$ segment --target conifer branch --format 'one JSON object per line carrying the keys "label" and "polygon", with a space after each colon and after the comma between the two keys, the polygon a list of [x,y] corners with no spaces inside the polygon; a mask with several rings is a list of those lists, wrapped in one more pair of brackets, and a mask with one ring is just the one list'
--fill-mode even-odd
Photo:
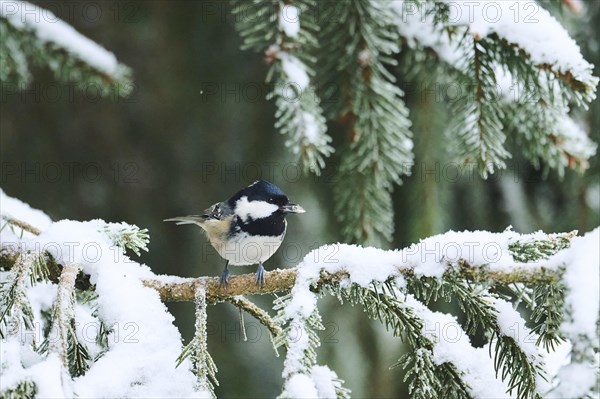
{"label": "conifer branch", "polygon": [[[130,69],[124,65],[117,62],[113,54],[75,31],[67,24],[55,16],[51,11],[23,1],[13,1],[9,6],[0,8],[0,32],[3,39],[0,43],[0,49],[3,55],[0,65],[0,81],[21,86],[27,85],[31,80],[30,64],[48,67],[59,81],[74,82],[82,89],[92,84],[99,89],[101,95],[107,95],[112,92],[120,96],[127,96],[133,88]],[[87,52],[83,52],[80,47],[72,44],[73,41],[87,43]],[[65,36],[70,37],[70,41]]]}
{"label": "conifer branch", "polygon": [[[177,302],[194,301],[197,286],[206,285],[207,300],[211,303],[230,301],[237,296],[258,295],[289,291],[295,284],[297,272],[297,267],[288,269],[278,269],[265,272],[266,283],[263,288],[257,287],[254,273],[230,276],[227,291],[222,288],[218,277],[206,277],[179,279],[175,282],[163,278],[149,279],[143,281],[144,285],[157,291],[164,302]],[[500,284],[509,284],[513,283],[534,284],[546,283],[559,281],[561,274],[559,270],[552,269],[537,265],[516,265],[503,270],[490,270],[479,265],[471,265],[462,259],[457,262],[458,270],[454,272],[470,280],[478,282],[489,281]],[[16,256],[12,253],[4,250],[0,255],[0,264],[6,271],[14,267]],[[343,272],[324,274],[318,284],[334,283],[346,278],[347,274]],[[76,285],[78,289],[88,290],[94,288],[85,276],[80,274]],[[415,274],[412,268],[398,265],[397,276],[411,277]],[[48,277],[52,280],[56,278],[55,274],[58,269],[52,268]]]}
{"label": "conifer branch", "polygon": [[62,270],[58,285],[58,290],[56,300],[54,306],[50,336],[58,338],[49,342],[49,351],[57,354],[66,370],[69,370],[73,376],[81,375],[87,368],[86,362],[89,358],[87,351],[78,341],[76,337],[73,325],[74,319],[74,300],[76,279],[81,267],[75,263],[69,263]]}
{"label": "conifer branch", "polygon": [[196,307],[195,318],[196,316],[195,331],[195,335],[188,345],[184,347],[177,361],[177,367],[187,358],[190,358],[192,365],[192,370],[197,379],[197,387],[199,391],[206,391],[211,393],[212,397],[216,397],[214,391],[214,387],[219,385],[218,381],[216,378],[217,368],[210,354],[207,349],[207,333],[206,329],[207,321],[207,304],[206,291],[203,286],[199,286],[196,291],[194,300]]}
{"label": "conifer branch", "polygon": [[250,314],[254,317],[269,330],[272,336],[275,337],[279,336],[282,332],[282,328],[271,317],[267,312],[250,301],[246,298],[242,296],[234,296],[234,297],[227,299],[227,301],[242,310]]}
{"label": "conifer branch", "polygon": [[26,293],[27,280],[34,262],[32,253],[20,253],[13,257],[13,268],[7,280],[0,284],[0,338],[4,339],[7,336],[13,335],[18,332],[22,322],[27,329],[33,328],[33,316],[29,302]]}
{"label": "conifer branch", "polygon": [[[262,290],[256,286],[255,274],[251,273],[230,277],[227,291],[222,289],[218,277],[203,277],[175,282],[164,282],[159,279],[151,280],[144,280],[144,285],[158,291],[163,301],[170,302],[193,301],[195,289],[198,285],[206,284],[207,298],[212,301],[228,301],[232,298],[239,295],[253,295],[277,293],[291,290],[296,280],[297,268],[279,269],[271,271],[265,273],[266,283]],[[546,268],[542,266],[513,267],[508,271],[493,271],[480,267],[469,265],[462,260],[458,274],[470,280],[479,282],[488,281],[500,284],[522,283],[527,284],[536,284],[554,282],[560,280],[560,271]],[[348,277],[348,273],[342,272],[330,274],[324,273],[317,286],[333,283],[337,283]],[[413,268],[398,267],[397,274],[408,277],[414,276]]]}

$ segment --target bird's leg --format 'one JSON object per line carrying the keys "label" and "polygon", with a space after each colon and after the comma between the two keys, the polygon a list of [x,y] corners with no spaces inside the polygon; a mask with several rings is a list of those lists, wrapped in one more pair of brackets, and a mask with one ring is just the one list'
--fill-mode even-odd
{"label": "bird's leg", "polygon": [[265,275],[264,277],[265,270],[263,266],[262,261],[257,268],[256,277],[256,283],[259,288],[263,288],[265,284]]}
{"label": "bird's leg", "polygon": [[220,287],[227,289],[228,284],[229,272],[228,268],[229,260],[226,260],[225,266],[223,271],[220,277]]}

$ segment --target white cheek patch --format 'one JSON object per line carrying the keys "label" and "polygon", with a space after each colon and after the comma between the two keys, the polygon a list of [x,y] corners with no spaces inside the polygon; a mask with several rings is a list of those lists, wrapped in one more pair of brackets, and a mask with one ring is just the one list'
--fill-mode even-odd
{"label": "white cheek patch", "polygon": [[273,213],[279,208],[277,205],[271,204],[265,201],[248,201],[247,196],[243,196],[236,202],[235,211],[236,215],[240,217],[245,223],[249,217],[254,220],[264,218],[269,216]]}

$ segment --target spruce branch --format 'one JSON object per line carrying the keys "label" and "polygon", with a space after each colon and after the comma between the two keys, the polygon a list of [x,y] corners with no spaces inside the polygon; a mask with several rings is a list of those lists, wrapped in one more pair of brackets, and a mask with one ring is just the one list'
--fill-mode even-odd
{"label": "spruce branch", "polygon": [[53,309],[52,323],[49,337],[57,337],[48,343],[48,350],[53,353],[57,354],[66,370],[74,377],[83,375],[88,368],[87,360],[90,360],[90,356],[85,346],[79,342],[75,332],[75,316],[74,312],[75,298],[75,285],[78,274],[81,268],[79,264],[74,263],[70,263],[64,266],[59,280],[56,300]]}
{"label": "spruce branch", "polygon": [[[127,96],[133,89],[130,68],[116,62],[113,55],[95,43],[79,34],[49,11],[23,1],[13,1],[11,7],[3,7],[0,14],[0,29],[3,39],[0,43],[0,49],[3,55],[0,59],[0,81],[22,87],[30,83],[31,77],[29,64],[50,68],[57,79],[63,82],[75,82],[79,88],[86,88],[92,85],[104,96],[114,92],[119,96]],[[69,46],[61,35],[70,35],[77,41],[87,43],[88,53],[83,53],[75,46]],[[55,24],[50,30],[49,34],[46,24]],[[95,59],[88,54],[94,52]]]}
{"label": "spruce branch", "polygon": [[[562,99],[574,101],[576,105],[582,105],[584,106],[595,98],[596,87],[598,84],[598,77],[591,77],[585,80],[575,76],[570,70],[562,71],[555,66],[547,63],[534,63],[531,59],[531,55],[514,43],[511,43],[505,39],[500,37],[496,34],[488,35],[489,41],[493,41],[495,46],[509,48],[518,58],[519,62],[530,64],[533,68],[537,68],[539,74],[544,75],[548,74],[555,78],[561,88]],[[506,62],[507,66],[512,63]]]}
{"label": "spruce branch", "polygon": [[512,284],[508,287],[515,297],[524,301],[531,312],[530,320],[534,323],[532,331],[539,336],[535,345],[542,345],[548,352],[556,350],[556,346],[563,342],[565,338],[560,328],[563,318],[565,288],[561,281],[554,281],[543,284],[534,285],[531,289],[521,284]]}
{"label": "spruce branch", "polygon": [[35,261],[35,254],[28,252],[22,252],[13,258],[14,263],[12,268],[6,279],[0,282],[0,338],[4,339],[5,337],[18,334],[23,326],[27,330],[33,330],[34,325],[33,314],[26,294],[28,278],[31,272],[31,268]]}
{"label": "spruce branch", "polygon": [[[395,78],[386,68],[396,64],[392,56],[398,52],[399,35],[393,28],[395,16],[391,2],[374,2],[363,0],[353,0],[335,17],[338,23],[333,25],[328,18],[324,18],[321,27],[321,41],[337,44],[323,48],[328,54],[320,68],[320,78],[325,89],[324,96],[337,99],[328,112],[346,125],[348,142],[341,156],[340,177],[335,187],[336,203],[336,215],[344,225],[343,234],[347,241],[374,244],[378,244],[384,240],[391,241],[393,226],[388,220],[393,214],[391,193],[395,184],[400,184],[402,177],[409,174],[413,159],[410,122],[402,91],[397,85]],[[337,13],[342,8],[333,6]]]}
{"label": "spruce branch", "polygon": [[195,316],[196,316],[195,331],[194,337],[189,344],[185,346],[176,361],[176,366],[179,366],[185,359],[190,358],[192,365],[192,370],[197,378],[198,390],[210,392],[213,397],[215,397],[214,387],[219,385],[218,381],[216,378],[217,368],[207,348],[207,304],[206,291],[203,286],[199,286],[196,290],[194,299],[196,307]]}
{"label": "spruce branch", "polygon": [[109,223],[100,230],[108,236],[113,243],[124,251],[128,249],[132,250],[138,257],[140,254],[140,250],[148,251],[147,245],[149,242],[149,238],[148,229],[141,229],[134,225],[130,225],[126,223]]}
{"label": "spruce branch", "polygon": [[409,382],[408,387],[411,398],[418,399],[429,399],[435,397],[442,388],[439,381],[434,374],[435,365],[433,361],[433,356],[430,350],[423,348],[418,348],[417,350],[409,351],[399,360],[397,364],[391,367],[401,366],[405,371],[404,382]]}
{"label": "spruce branch", "polygon": [[[210,302],[227,300],[236,296],[268,294],[289,291],[294,285],[297,274],[297,268],[278,269],[265,272],[266,282],[264,288],[256,287],[255,275],[251,273],[240,275],[231,276],[229,281],[227,290],[221,289],[219,277],[180,278],[176,281],[166,281],[160,278],[143,280],[144,285],[158,291],[163,301],[168,302],[177,302],[194,301],[196,287],[202,285],[206,286],[207,297]],[[483,265],[471,265],[463,260],[458,260],[459,274],[475,282],[491,281],[500,284],[520,283],[529,284],[540,284],[559,281],[561,277],[560,271],[539,265],[516,265],[503,271],[490,270]],[[3,250],[0,254],[0,263],[6,271],[13,268],[15,264],[15,257],[13,253]],[[337,282],[349,276],[344,272],[326,274],[320,279],[319,284],[324,284],[330,282]],[[89,290],[95,287],[89,283],[89,277],[79,274],[76,286],[80,289]],[[413,268],[399,266],[396,275],[410,277],[414,275]],[[49,276],[51,280],[57,278],[53,269]]]}
{"label": "spruce branch", "polygon": [[21,381],[11,388],[3,390],[1,393],[3,399],[34,399],[38,392],[37,386],[34,382],[29,379],[26,379]]}
{"label": "spruce branch", "polygon": [[[543,260],[567,248],[576,233],[518,235],[508,232],[509,242],[504,245],[516,263],[512,266],[503,264],[501,269],[485,264],[471,264],[464,259],[444,260],[446,268],[441,278],[420,277],[414,263],[399,259],[395,270],[389,271],[385,282],[372,282],[369,288],[346,284],[354,277],[353,266],[336,265],[333,269],[322,268],[318,276],[306,281],[306,272],[299,268],[267,272],[266,287],[257,288],[253,274],[232,276],[227,291],[221,288],[218,278],[178,279],[157,277],[143,281],[144,285],[156,289],[164,300],[195,300],[197,315],[197,333],[193,341],[183,349],[178,364],[190,356],[198,381],[198,389],[212,390],[216,368],[205,348],[206,306],[217,302],[228,301],[252,314],[272,332],[275,344],[289,347],[284,376],[286,383],[284,393],[291,392],[298,378],[312,378],[313,371],[321,376],[330,375],[317,366],[316,349],[319,345],[318,331],[323,327],[318,312],[289,313],[287,308],[295,292],[314,297],[328,291],[339,298],[362,306],[370,317],[381,320],[396,336],[404,337],[419,355],[401,359],[399,363],[406,369],[414,394],[425,397],[429,391],[425,386],[435,387],[436,393],[447,397],[468,397],[472,395],[474,372],[471,365],[456,361],[452,356],[429,372],[421,370],[435,358],[437,339],[426,326],[439,320],[437,315],[424,306],[430,301],[442,298],[449,300],[456,298],[466,317],[466,330],[472,332],[481,329],[490,339],[490,352],[493,360],[486,378],[493,380],[492,363],[498,374],[508,385],[508,390],[516,390],[519,398],[538,398],[537,377],[543,377],[543,365],[536,352],[537,348],[522,342],[511,332],[507,322],[499,322],[520,317],[494,288],[512,284],[524,291],[518,295],[525,300],[542,302],[560,300],[561,290],[534,292],[532,287],[542,287],[560,283],[564,271],[560,268],[544,268]],[[72,264],[54,266],[49,254],[43,254],[45,272],[34,272],[34,260],[41,257],[6,245],[0,256],[4,269],[13,275],[23,254],[33,256],[27,276],[44,275],[51,279],[56,271],[60,272],[58,294],[53,313],[52,330],[61,340],[48,348],[58,354],[72,376],[83,374],[89,360],[85,347],[78,345],[74,330],[73,303],[81,268]],[[278,322],[286,322],[283,329],[263,311],[239,295],[283,292],[289,293],[277,300]],[[543,321],[538,313],[534,312],[532,320],[546,336],[537,341],[553,342],[557,337],[552,331],[560,321],[556,309]],[[330,382],[340,397],[346,392],[332,371]],[[302,330],[306,340],[295,344],[290,340],[292,330]],[[78,301],[93,301],[93,293],[79,294]],[[298,278],[307,285],[298,292]],[[424,300],[423,304],[408,293]],[[528,330],[521,326],[527,335]]]}
{"label": "spruce branch", "polygon": [[465,163],[474,162],[478,163],[480,174],[484,179],[496,169],[502,169],[506,167],[505,159],[511,156],[504,147],[505,137],[502,120],[504,116],[496,95],[496,74],[494,68],[494,60],[491,56],[487,43],[465,35],[464,40],[469,42],[471,46],[467,53],[466,70],[472,84],[467,85],[471,90],[470,95],[460,97],[452,107],[455,116],[448,132],[449,138],[455,138],[455,151]]}
{"label": "spruce branch", "polygon": [[331,138],[326,132],[327,128],[318,96],[310,79],[314,74],[311,66],[315,61],[311,54],[317,45],[315,34],[316,28],[311,11],[317,6],[314,0],[303,0],[285,1],[279,0],[274,2],[244,1],[235,2],[233,11],[238,17],[236,27],[244,41],[242,48],[264,53],[266,62],[269,66],[266,81],[273,84],[273,90],[268,94],[267,99],[274,99],[277,110],[275,128],[287,137],[285,144],[300,162],[305,170],[319,175],[325,164],[325,159],[331,155],[333,148],[330,144]]}
{"label": "spruce branch", "polygon": [[253,303],[246,298],[242,296],[233,296],[235,297],[228,298],[226,302],[229,302],[240,309],[240,310],[245,311],[251,315],[267,328],[273,337],[277,337],[282,333],[282,329],[278,323],[264,310]]}
{"label": "spruce branch", "polygon": [[507,38],[502,30],[497,31],[492,27],[489,33],[481,36],[479,23],[449,21],[450,6],[446,3],[429,0],[417,3],[422,19],[410,18],[403,7],[398,7],[398,28],[406,46],[407,62],[404,69],[422,72],[420,78],[424,84],[430,84],[432,71],[444,83],[467,85],[469,95],[449,104],[453,114],[450,137],[462,159],[477,160],[484,178],[496,168],[503,168],[505,160],[509,155],[503,145],[507,132],[515,136],[524,153],[537,167],[552,168],[562,177],[566,168],[582,171],[589,167],[589,159],[596,153],[596,146],[584,131],[569,116],[571,105],[586,107],[594,99],[598,78],[592,75],[592,65],[582,59],[572,63],[549,63],[533,53],[531,46],[521,43],[513,36]]}
{"label": "spruce branch", "polygon": [[[433,364],[433,351],[435,342],[423,334],[423,329],[426,322],[408,302],[399,298],[397,290],[390,282],[383,284],[373,283],[371,288],[361,287],[355,284],[345,289],[338,286],[330,286],[326,287],[339,299],[344,298],[352,304],[360,304],[369,317],[380,320],[395,336],[405,339],[410,345],[416,356],[403,356],[395,366],[400,365],[409,370],[405,378],[411,379],[410,390],[415,396],[425,398],[430,391],[435,389],[435,397],[470,398],[469,385],[464,381],[462,372],[452,362],[444,362],[438,365]],[[432,368],[426,370],[420,369],[419,365],[427,365]],[[415,373],[419,373],[422,378],[415,378]],[[426,381],[432,385],[425,385]]]}
{"label": "spruce branch", "polygon": [[578,230],[574,230],[568,233],[548,234],[545,239],[519,240],[509,243],[508,247],[511,254],[516,261],[523,262],[530,262],[545,259],[558,252],[561,250],[569,247],[573,238],[577,236]]}

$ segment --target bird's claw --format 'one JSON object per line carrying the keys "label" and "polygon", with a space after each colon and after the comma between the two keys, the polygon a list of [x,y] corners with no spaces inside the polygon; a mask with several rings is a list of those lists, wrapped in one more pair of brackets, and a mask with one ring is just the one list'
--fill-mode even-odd
{"label": "bird's claw", "polygon": [[227,290],[228,286],[228,283],[229,273],[228,269],[225,269],[222,273],[220,277],[220,288]]}
{"label": "bird's claw", "polygon": [[264,277],[265,270],[262,264],[259,264],[256,274],[256,284],[261,290],[265,285],[265,275]]}

